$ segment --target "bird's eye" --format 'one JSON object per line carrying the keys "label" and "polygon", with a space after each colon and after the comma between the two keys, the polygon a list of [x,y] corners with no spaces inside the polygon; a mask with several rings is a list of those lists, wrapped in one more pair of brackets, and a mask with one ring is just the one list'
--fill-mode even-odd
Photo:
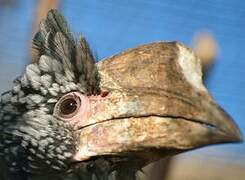
{"label": "bird's eye", "polygon": [[74,113],[76,110],[78,105],[76,100],[73,98],[68,98],[70,99],[66,99],[61,103],[60,108],[60,113],[64,115],[68,115]]}
{"label": "bird's eye", "polygon": [[56,106],[56,110],[55,114],[59,116],[60,117],[66,118],[70,118],[74,116],[78,111],[81,105],[81,101],[79,96],[78,96],[74,93],[70,93],[70,94],[63,96],[59,101]]}

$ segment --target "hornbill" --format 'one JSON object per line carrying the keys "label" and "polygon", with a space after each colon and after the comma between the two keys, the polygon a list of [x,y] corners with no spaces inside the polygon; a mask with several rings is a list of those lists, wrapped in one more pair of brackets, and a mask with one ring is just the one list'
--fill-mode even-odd
{"label": "hornbill", "polygon": [[110,179],[121,180],[125,179],[130,180],[136,179],[136,173],[147,164],[156,160],[182,152],[208,145],[215,144],[242,141],[242,136],[237,126],[228,114],[217,105],[208,93],[202,82],[202,74],[199,59],[193,52],[182,44],[177,42],[157,42],[130,49],[101,61],[96,64],[88,44],[83,36],[79,41],[74,39],[63,16],[55,10],[50,10],[45,20],[41,22],[40,27],[33,40],[33,54],[32,63],[27,66],[22,76],[16,79],[12,90],[2,93],[0,107],[0,155],[1,177],[6,180],[31,179],[74,179],[103,180]]}

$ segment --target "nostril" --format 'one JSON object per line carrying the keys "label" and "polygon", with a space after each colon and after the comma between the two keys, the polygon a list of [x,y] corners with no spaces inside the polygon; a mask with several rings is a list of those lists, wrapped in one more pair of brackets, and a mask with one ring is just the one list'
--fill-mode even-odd
{"label": "nostril", "polygon": [[105,90],[101,90],[100,95],[102,97],[106,97],[109,93],[109,91]]}

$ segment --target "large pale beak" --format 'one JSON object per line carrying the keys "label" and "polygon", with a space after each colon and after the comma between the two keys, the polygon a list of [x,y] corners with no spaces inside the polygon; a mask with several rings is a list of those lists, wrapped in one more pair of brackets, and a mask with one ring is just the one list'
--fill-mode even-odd
{"label": "large pale beak", "polygon": [[82,161],[96,156],[110,155],[123,156],[132,155],[152,159],[212,144],[235,142],[242,142],[242,136],[237,126],[230,116],[216,104],[208,93],[202,82],[202,74],[199,59],[195,56],[191,50],[176,42],[159,42],[141,46],[121,53],[106,59],[97,64],[101,79],[100,85],[102,90],[109,92],[108,96],[100,99],[91,100],[92,115],[81,130],[79,149],[76,158]]}

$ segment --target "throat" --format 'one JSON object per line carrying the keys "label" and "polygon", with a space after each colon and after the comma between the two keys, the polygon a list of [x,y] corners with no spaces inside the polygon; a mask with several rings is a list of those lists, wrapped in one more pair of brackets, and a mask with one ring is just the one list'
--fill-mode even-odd
{"label": "throat", "polygon": [[96,159],[81,163],[76,169],[75,171],[76,173],[74,174],[79,174],[80,179],[83,180],[91,179],[96,180],[136,180],[137,178],[137,173],[144,165],[144,163],[140,161],[132,161],[132,159],[129,160],[128,158],[122,159],[124,158],[118,157],[109,158],[107,157],[101,157]]}

